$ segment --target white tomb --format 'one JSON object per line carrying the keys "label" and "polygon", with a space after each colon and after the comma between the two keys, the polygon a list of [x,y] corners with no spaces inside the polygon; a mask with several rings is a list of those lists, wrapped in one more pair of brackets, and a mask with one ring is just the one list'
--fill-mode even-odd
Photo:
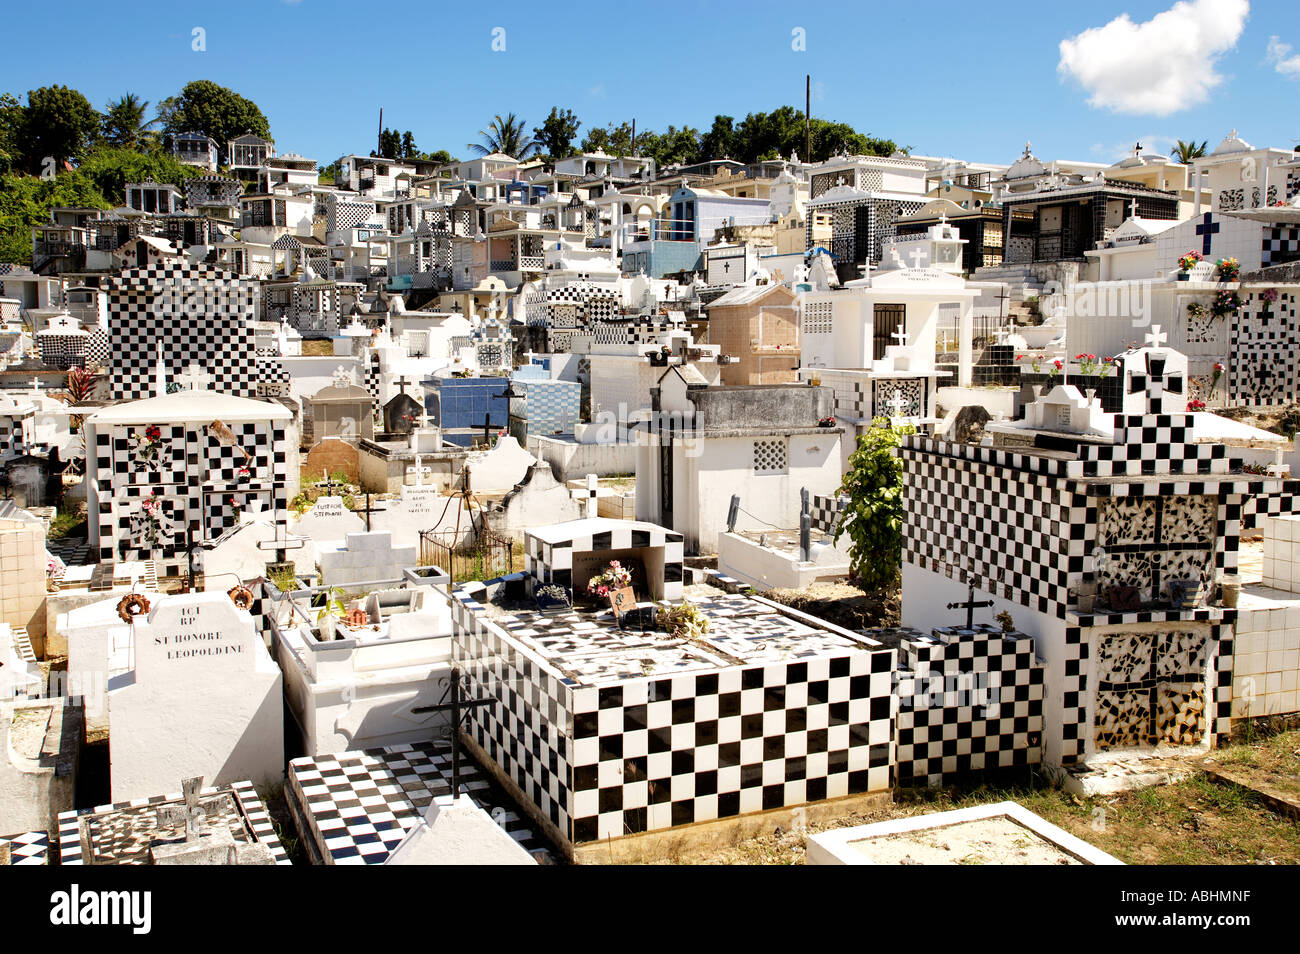
{"label": "white tomb", "polygon": [[157,598],[147,617],[141,615],[134,620],[132,668],[110,680],[108,696],[111,786],[113,801],[149,797],[174,786],[176,776],[202,776],[215,786],[247,779],[255,784],[279,782],[284,771],[282,675],[261,639],[248,612],[237,608],[225,593],[201,593]]}

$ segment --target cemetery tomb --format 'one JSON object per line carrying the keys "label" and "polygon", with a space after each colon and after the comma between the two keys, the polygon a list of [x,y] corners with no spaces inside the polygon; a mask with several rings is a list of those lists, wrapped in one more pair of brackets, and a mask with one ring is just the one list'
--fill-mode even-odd
{"label": "cemetery tomb", "polygon": [[[699,602],[708,630],[692,639],[672,637],[647,623],[648,602],[621,629],[610,609],[541,611],[522,595],[569,579],[579,591],[590,572],[616,553],[631,563],[655,548],[656,538],[621,541],[600,535],[605,524],[621,524],[628,533],[650,533],[643,525],[587,519],[536,531],[525,539],[530,571],[521,576],[455,590],[456,656],[477,690],[497,703],[471,712],[466,736],[567,852],[589,842],[889,788],[893,737],[892,651],[877,641],[744,595]],[[668,589],[657,557],[643,560],[644,582],[633,584],[639,599]],[[665,546],[681,546],[676,534],[660,530]]]}
{"label": "cemetery tomb", "polygon": [[1197,440],[1196,416],[1185,412],[1185,361],[1160,346],[1162,335],[1154,328],[1147,347],[1125,357],[1124,391],[1143,402],[1144,412],[1113,414],[1110,440],[1097,440],[1092,412],[1052,421],[1049,441],[1031,431],[1032,445],[1008,448],[952,444],[920,436],[906,438],[900,452],[904,467],[904,624],[928,628],[952,624],[944,601],[989,600],[988,613],[1010,612],[1018,630],[1030,635],[1045,666],[1043,758],[1049,763],[1072,766],[1100,753],[1202,750],[1230,728],[1236,609],[1216,599],[1221,582],[1236,576],[1239,535],[1265,517],[1289,511],[1300,482],[1246,473],[1222,443]]}
{"label": "cemetery tomb", "polygon": [[[413,710],[438,703],[451,669],[451,619],[445,589],[446,575],[432,566],[430,575],[406,586],[378,590],[350,603],[345,619],[330,619],[307,605],[313,594],[321,598],[327,591],[317,588],[282,597],[273,604],[269,617],[273,652],[284,673],[286,704],[301,734],[303,747],[308,753],[321,754],[427,740],[447,735],[447,718],[435,712]],[[319,619],[314,625],[304,620]]]}
{"label": "cemetery tomb", "polygon": [[296,535],[313,540],[318,543],[329,541],[342,541],[351,533],[364,531],[365,525],[362,518],[344,505],[343,498],[338,496],[320,496],[302,515],[294,525],[293,530]]}
{"label": "cemetery tomb", "polygon": [[133,668],[110,679],[108,695],[111,789],[116,800],[145,797],[167,788],[175,775],[202,776],[221,786],[245,778],[259,784],[278,781],[283,769],[282,677],[247,611],[238,609],[227,594],[220,592],[157,597],[146,615],[137,615],[132,623]]}
{"label": "cemetery tomb", "polygon": [[[451,795],[452,757],[450,742],[430,742],[295,759],[289,763],[287,797],[297,830],[313,862],[325,864],[356,865],[383,864],[412,828],[417,825],[434,798]],[[469,797],[529,853],[542,861],[551,860],[550,846],[509,796],[462,750],[460,761],[460,795]]]}
{"label": "cemetery tomb", "polygon": [[[48,830],[59,813],[74,805],[79,756],[84,734],[84,719],[81,701],[59,697],[50,699],[0,700],[0,794],[0,831]],[[0,667],[0,681],[6,677]]]}
{"label": "cemetery tomb", "polygon": [[292,414],[280,405],[193,389],[105,408],[86,419],[88,447],[94,448],[88,467],[90,513],[99,517],[90,521],[91,543],[98,548],[102,561],[141,559],[184,559],[189,527],[196,543],[214,540],[240,522],[240,514],[249,509],[280,515],[287,507],[288,427]]}
{"label": "cemetery tomb", "polygon": [[1009,801],[826,831],[807,835],[806,865],[960,864],[968,865],[1114,865],[1123,863],[1013,802]]}
{"label": "cemetery tomb", "polygon": [[323,584],[347,588],[360,583],[375,583],[401,580],[403,569],[417,565],[417,549],[415,545],[394,545],[391,534],[380,532],[356,532],[348,534],[342,547],[332,548],[323,543],[318,547],[318,560]]}
{"label": "cemetery tomb", "polygon": [[274,864],[287,865],[291,862],[275,831],[271,817],[250,782],[243,780],[228,784],[204,787],[187,792],[142,797],[91,808],[64,812],[58,818],[58,844],[59,864],[65,866],[104,865],[140,865],[156,863],[154,855],[157,845],[185,840],[187,817],[194,817],[192,802],[201,810],[201,833],[225,832],[244,858],[254,846]]}

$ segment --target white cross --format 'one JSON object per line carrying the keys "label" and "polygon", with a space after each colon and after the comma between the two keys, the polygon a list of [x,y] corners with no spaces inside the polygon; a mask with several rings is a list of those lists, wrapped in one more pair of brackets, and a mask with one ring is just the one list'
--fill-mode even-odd
{"label": "white cross", "polygon": [[34,377],[32,380],[32,385],[33,393],[38,394],[41,392],[41,387],[40,382],[38,377]]}
{"label": "white cross", "polygon": [[415,465],[406,468],[406,473],[408,477],[414,477],[415,485],[423,485],[425,476],[433,477],[433,468],[422,464],[422,456],[418,454],[415,457]]}
{"label": "white cross", "polygon": [[919,244],[911,250],[909,254],[912,260],[912,268],[921,268],[920,260],[924,253]]}
{"label": "white cross", "polygon": [[204,389],[212,382],[212,376],[196,363],[191,363],[182,374],[177,376],[177,380],[185,387],[191,390]]}
{"label": "white cross", "polygon": [[1151,330],[1145,337],[1145,341],[1148,347],[1154,348],[1158,348],[1162,346],[1168,338],[1167,334],[1161,333],[1161,325],[1152,325]]}
{"label": "white cross", "polygon": [[890,416],[892,421],[904,417],[902,410],[910,405],[908,399],[903,396],[901,390],[895,390],[890,400],[886,403],[893,413]]}
{"label": "white cross", "polygon": [[901,327],[891,335],[897,340],[898,347],[907,347],[907,340],[909,336],[905,328]]}
{"label": "white cross", "polygon": [[343,366],[338,366],[332,376],[335,387],[345,387],[352,384],[354,379],[352,370],[348,369]]}

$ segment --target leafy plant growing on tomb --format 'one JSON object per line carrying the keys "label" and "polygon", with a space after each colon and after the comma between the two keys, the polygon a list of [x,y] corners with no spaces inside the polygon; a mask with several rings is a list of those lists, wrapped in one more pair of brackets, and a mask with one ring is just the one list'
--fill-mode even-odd
{"label": "leafy plant growing on tomb", "polygon": [[323,600],[318,610],[316,621],[318,628],[323,626],[326,619],[338,620],[344,618],[347,612],[346,606],[344,601],[345,595],[342,589],[338,587],[330,587],[322,594]]}
{"label": "leafy plant growing on tomb", "polygon": [[700,640],[709,630],[709,620],[692,601],[686,600],[679,605],[660,607],[656,615],[656,624],[672,637],[692,641]]}
{"label": "leafy plant growing on tomb", "polygon": [[887,418],[877,417],[870,429],[859,438],[858,446],[849,459],[849,468],[838,491],[849,498],[836,533],[836,541],[846,532],[850,539],[850,567],[852,575],[868,589],[888,588],[895,582],[901,562],[902,532],[902,463],[896,452],[903,437],[918,433],[913,425],[893,425]]}

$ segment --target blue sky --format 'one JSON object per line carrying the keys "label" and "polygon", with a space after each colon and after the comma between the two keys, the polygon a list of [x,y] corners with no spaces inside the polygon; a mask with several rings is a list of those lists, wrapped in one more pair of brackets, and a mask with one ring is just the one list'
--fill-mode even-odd
{"label": "blue sky", "polygon": [[[1292,146],[1300,135],[1300,27],[1294,0],[1095,0],[1086,4],[905,2],[798,5],[787,3],[530,3],[457,4],[264,0],[201,5],[67,1],[11,5],[4,16],[11,41],[0,61],[0,88],[20,96],[40,85],[63,83],[83,91],[97,107],[129,90],[155,103],[193,79],[210,79],[253,99],[268,116],[278,148],[330,162],[342,153],[373,149],[381,104],[386,126],[412,131],[420,148],[461,154],[494,113],[512,111],[537,125],[553,105],[574,109],[586,128],[635,118],[639,129],[688,124],[706,130],[717,112],[733,115],[803,103],[804,74],[813,74],[813,113],[910,146],[918,153],[958,156],[972,161],[1011,162],[1029,138],[1040,157],[1109,161],[1138,139],[1165,152],[1177,137],[1218,141],[1234,126],[1254,145]],[[191,49],[195,27],[205,30],[206,51]],[[491,49],[496,27],[504,28],[505,51]],[[806,51],[793,50],[795,28],[804,29]]]}

